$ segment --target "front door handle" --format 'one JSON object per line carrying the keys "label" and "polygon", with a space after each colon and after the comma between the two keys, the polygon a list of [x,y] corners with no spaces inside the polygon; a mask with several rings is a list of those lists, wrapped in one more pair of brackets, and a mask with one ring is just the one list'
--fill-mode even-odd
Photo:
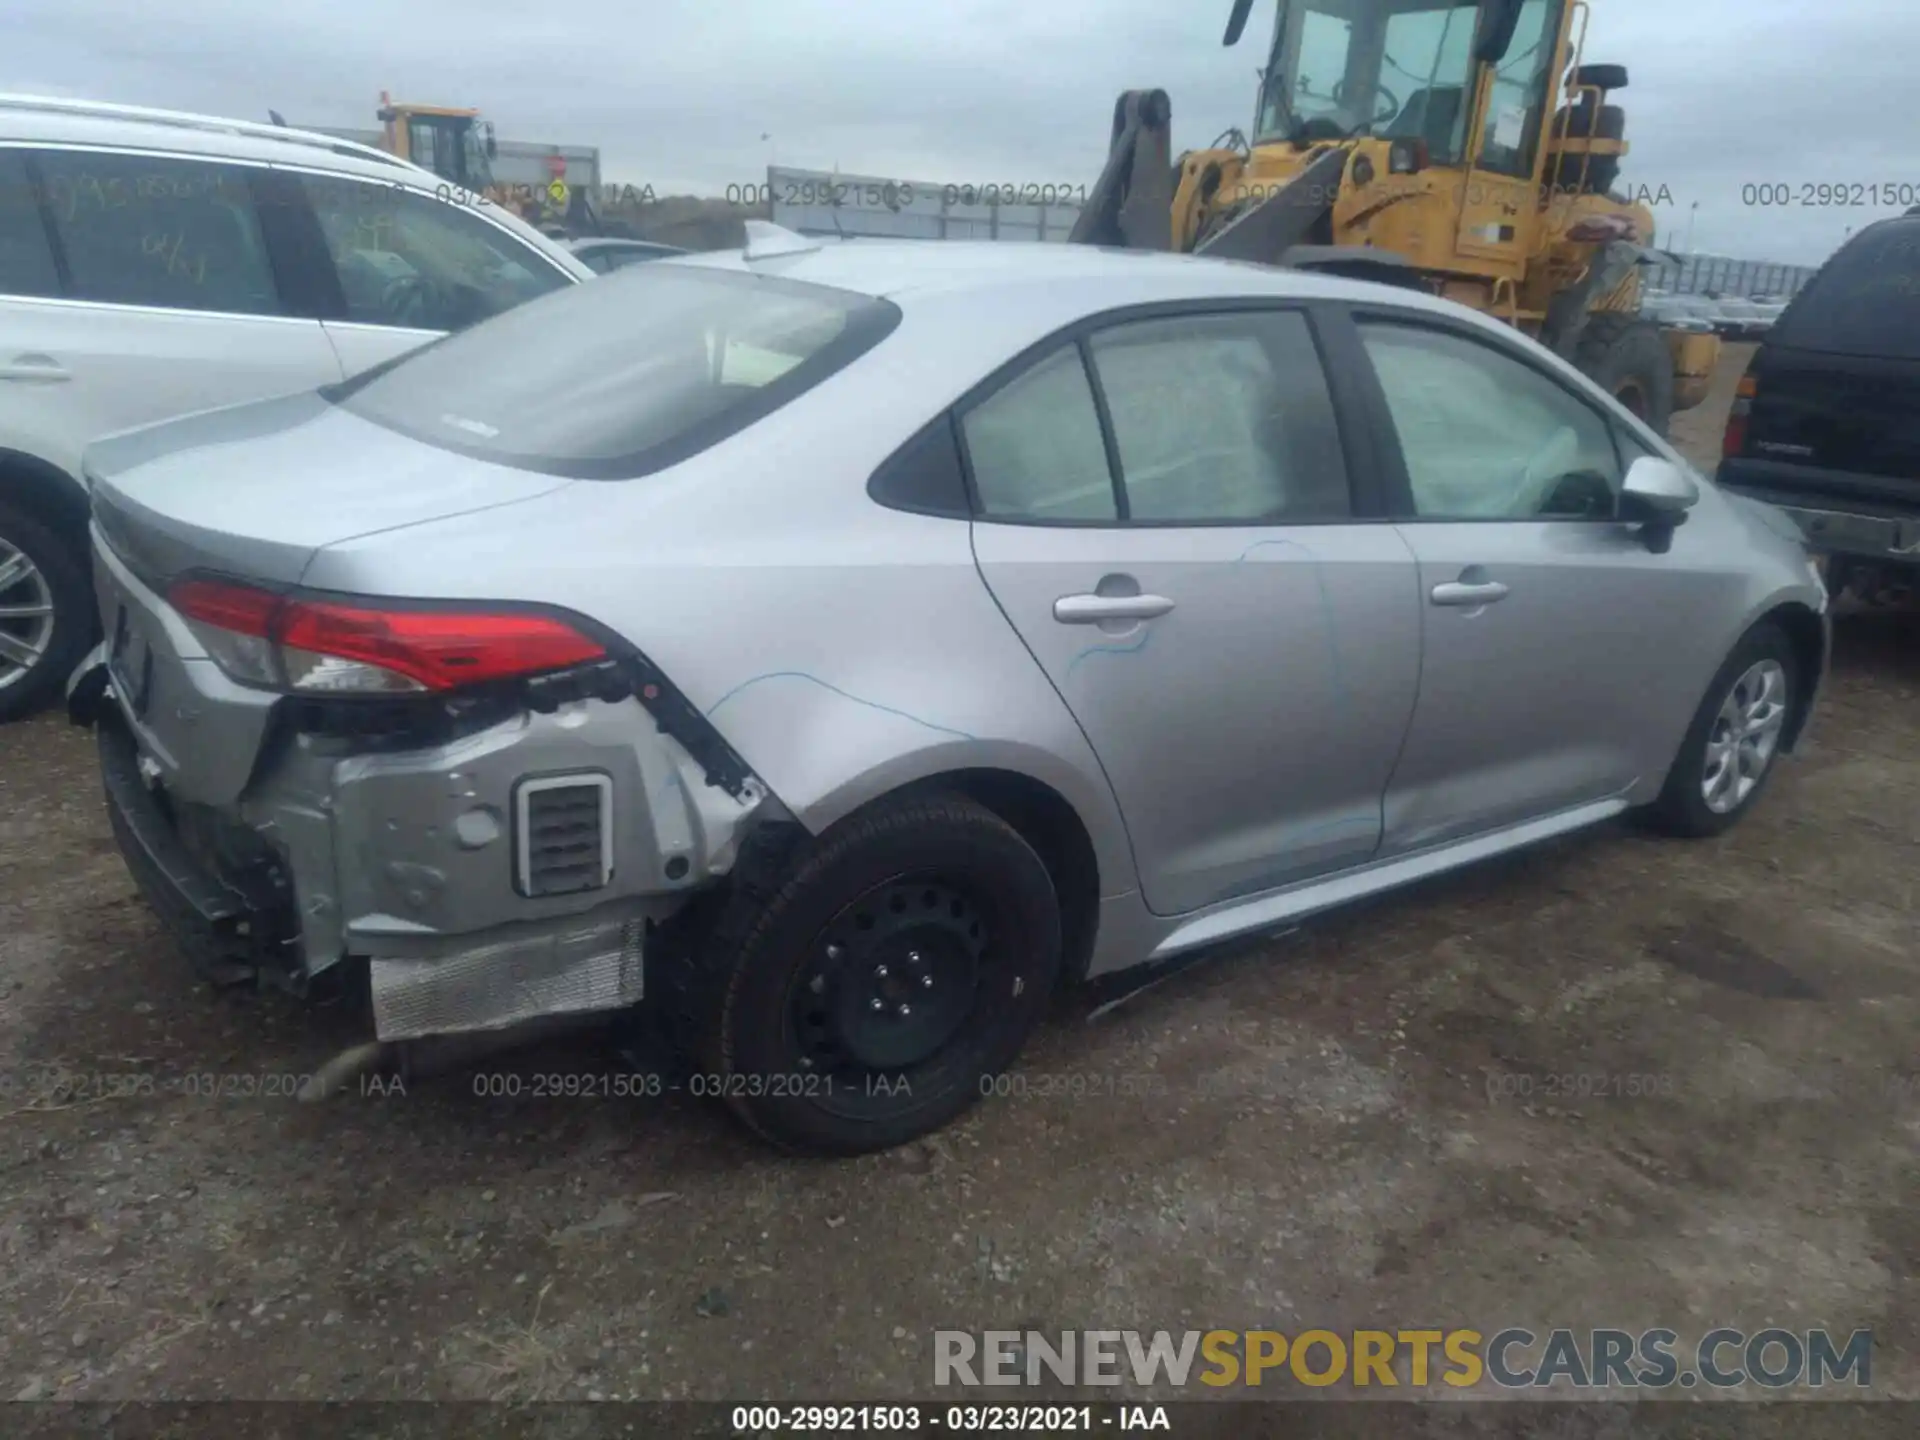
{"label": "front door handle", "polygon": [[1174,608],[1174,602],[1168,598],[1151,594],[1121,595],[1076,594],[1058,598],[1053,607],[1054,619],[1063,624],[1091,624],[1105,621],[1126,620],[1144,621],[1165,615]]}
{"label": "front door handle", "polygon": [[1444,607],[1475,607],[1497,602],[1509,594],[1508,585],[1495,581],[1477,583],[1449,582],[1435,585],[1430,593],[1431,604]]}
{"label": "front door handle", "polygon": [[56,383],[71,380],[71,374],[54,357],[41,353],[18,354],[8,363],[0,366],[0,379],[33,383]]}

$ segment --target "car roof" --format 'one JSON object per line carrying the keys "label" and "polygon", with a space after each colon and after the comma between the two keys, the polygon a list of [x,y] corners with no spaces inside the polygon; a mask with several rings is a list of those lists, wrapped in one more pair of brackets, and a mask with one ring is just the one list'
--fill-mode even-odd
{"label": "car roof", "polygon": [[1471,314],[1415,291],[1305,271],[1196,256],[1061,243],[999,241],[894,240],[860,238],[855,240],[824,239],[814,248],[748,260],[741,249],[673,258],[669,264],[692,264],[780,276],[895,301],[908,297],[1025,290],[1039,283],[1096,282],[1108,293],[1110,305],[1195,295],[1270,295],[1303,299],[1362,300],[1391,296],[1396,304]]}
{"label": "car roof", "polygon": [[[430,170],[357,142],[285,126],[184,112],[66,98],[0,93],[0,145],[74,146],[301,167],[338,175],[444,194],[447,182]],[[541,250],[577,279],[593,278],[593,271],[566,249],[502,207],[491,207],[490,218]]]}
{"label": "car roof", "polygon": [[0,143],[54,144],[152,150],[246,160],[310,165],[350,174],[431,184],[439,178],[424,168],[357,142],[283,126],[186,112],[55,97],[0,93]]}

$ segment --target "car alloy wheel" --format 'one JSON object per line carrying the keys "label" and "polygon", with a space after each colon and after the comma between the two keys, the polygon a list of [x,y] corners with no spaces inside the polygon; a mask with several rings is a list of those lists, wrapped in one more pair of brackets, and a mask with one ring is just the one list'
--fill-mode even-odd
{"label": "car alloy wheel", "polygon": [[0,691],[23,681],[42,661],[52,640],[55,623],[55,604],[51,587],[27,553],[0,537]]}
{"label": "car alloy wheel", "polygon": [[1747,668],[1725,695],[1708,735],[1700,787],[1706,806],[1716,814],[1730,814],[1745,804],[1764,776],[1776,752],[1788,710],[1787,680],[1783,667],[1774,659],[1762,658]]}

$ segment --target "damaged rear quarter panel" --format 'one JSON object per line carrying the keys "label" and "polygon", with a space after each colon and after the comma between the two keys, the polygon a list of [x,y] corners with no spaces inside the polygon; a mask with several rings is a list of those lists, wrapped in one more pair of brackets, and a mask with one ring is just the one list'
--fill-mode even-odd
{"label": "damaged rear quarter panel", "polygon": [[[574,485],[534,503],[341,542],[319,552],[304,579],[313,588],[353,593],[515,600],[563,606],[610,628],[647,655],[712,723],[798,821],[816,833],[870,800],[929,775],[980,767],[1010,770],[1051,786],[1076,809],[1094,842],[1103,895],[1136,889],[1133,865],[1111,791],[1077,724],[993,601],[974,565],[969,521],[893,512],[865,494],[868,475],[940,408],[928,395],[959,395],[1032,327],[1055,323],[1042,313],[1006,339],[971,337],[980,357],[941,355],[891,341],[785,409],[680,465],[639,479]],[[956,327],[958,316],[909,309],[898,340],[922,325]]]}
{"label": "damaged rear quarter panel", "polygon": [[[649,896],[662,916],[680,903],[680,895],[730,868],[741,825],[759,798],[736,799],[704,783],[699,767],[630,700],[611,704],[595,700],[573,703],[550,715],[526,714],[447,745],[388,754],[351,754],[340,741],[290,736],[285,754],[246,799],[247,818],[287,850],[311,969],[321,969],[344,954],[431,954],[450,941],[500,927],[573,915],[621,899]],[[519,893],[515,883],[514,791],[524,778],[579,773],[605,775],[613,785],[612,875],[606,888],[536,898]]]}

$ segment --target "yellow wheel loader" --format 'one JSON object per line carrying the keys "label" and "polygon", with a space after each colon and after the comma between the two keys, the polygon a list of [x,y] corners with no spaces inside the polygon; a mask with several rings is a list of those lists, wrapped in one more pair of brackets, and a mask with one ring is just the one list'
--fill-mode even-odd
{"label": "yellow wheel loader", "polygon": [[453,184],[486,197],[554,236],[577,237],[605,233],[600,216],[586,187],[571,187],[564,205],[555,205],[546,191],[529,186],[511,186],[495,183],[491,163],[498,151],[491,122],[481,119],[479,110],[395,103],[383,90],[377,115],[383,126],[380,149],[427,169]]}
{"label": "yellow wheel loader", "polygon": [[[1578,366],[1663,434],[1672,413],[1704,399],[1719,352],[1714,335],[1656,326],[1639,318],[1641,265],[1659,258],[1646,197],[1618,193],[1618,171],[1626,152],[1624,112],[1608,98],[1628,84],[1624,67],[1582,62],[1589,7],[1584,0],[1280,0],[1268,62],[1262,72],[1251,139],[1234,129],[1206,149],[1170,157],[1170,105],[1164,90],[1126,91],[1116,104],[1109,159],[1069,238],[1076,241],[1306,267],[1417,287],[1504,318]],[[1238,43],[1255,0],[1234,0],[1223,43]]]}

